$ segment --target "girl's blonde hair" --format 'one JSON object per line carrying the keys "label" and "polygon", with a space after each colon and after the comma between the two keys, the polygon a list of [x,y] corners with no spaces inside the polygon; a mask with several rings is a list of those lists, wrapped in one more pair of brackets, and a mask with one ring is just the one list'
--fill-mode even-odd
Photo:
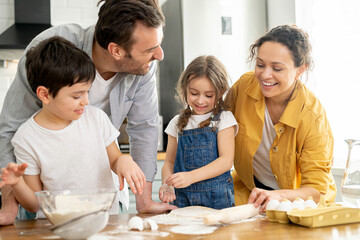
{"label": "girl's blonde hair", "polygon": [[185,106],[188,106],[183,110],[181,111],[179,119],[177,126],[180,132],[185,128],[192,113],[190,108],[187,102],[187,95],[188,85],[192,79],[201,77],[205,77],[211,81],[215,88],[215,98],[218,100],[215,105],[212,116],[199,124],[199,127],[202,128],[209,126],[213,116],[215,116],[222,110],[226,108],[222,96],[227,92],[229,88],[228,79],[228,75],[226,70],[224,66],[216,57],[209,55],[203,55],[205,56],[200,56],[193,60],[182,73],[178,81],[176,90],[177,94],[176,99]]}

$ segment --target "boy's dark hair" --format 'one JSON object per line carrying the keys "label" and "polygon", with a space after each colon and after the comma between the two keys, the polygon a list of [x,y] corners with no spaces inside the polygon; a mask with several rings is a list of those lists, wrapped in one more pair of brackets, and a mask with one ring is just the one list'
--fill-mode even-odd
{"label": "boy's dark hair", "polygon": [[93,82],[95,75],[95,67],[92,61],[88,55],[69,41],[59,36],[55,36],[47,39],[41,42],[35,47],[31,48],[26,54],[26,71],[29,84],[33,91],[36,93],[38,86],[43,86],[49,89],[49,94],[53,97],[55,97],[61,88],[82,82]]}
{"label": "boy's dark hair", "polygon": [[162,12],[161,7],[158,2],[158,0],[101,0],[97,3],[99,4],[104,1],[104,2],[99,11],[97,23],[95,27],[95,38],[97,42],[102,48],[107,49],[109,43],[113,42],[121,46],[129,54],[134,43],[132,36],[137,22],[140,21],[144,24],[149,27],[157,28],[165,23],[165,18]]}

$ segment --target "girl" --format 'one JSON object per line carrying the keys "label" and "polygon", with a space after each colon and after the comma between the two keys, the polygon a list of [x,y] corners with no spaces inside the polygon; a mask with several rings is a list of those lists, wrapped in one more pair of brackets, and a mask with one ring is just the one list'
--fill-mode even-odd
{"label": "girl", "polygon": [[234,152],[234,137],[237,131],[237,124],[232,112],[224,111],[224,102],[222,97],[229,88],[227,73],[222,63],[213,56],[200,56],[191,62],[181,75],[177,85],[178,100],[187,105],[186,109],[172,119],[165,130],[168,135],[168,142],[165,161],[162,171],[162,178],[163,184],[160,189],[159,194],[160,200],[164,202],[174,202],[177,207],[196,206],[204,206],[219,209],[234,206],[233,181],[229,171],[233,164]]}

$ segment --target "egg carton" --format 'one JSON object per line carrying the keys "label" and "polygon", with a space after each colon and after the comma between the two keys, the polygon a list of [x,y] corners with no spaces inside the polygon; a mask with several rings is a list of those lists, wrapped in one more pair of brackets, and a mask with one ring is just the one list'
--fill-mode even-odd
{"label": "egg carton", "polygon": [[360,222],[360,209],[356,209],[344,207],[342,205],[334,203],[330,203],[326,204],[323,196],[316,208],[311,208],[309,207],[301,210],[297,209],[292,209],[288,211],[276,210],[266,210],[266,214],[269,221],[274,222],[283,223],[285,224],[290,222],[307,227],[312,227],[310,228],[319,227],[350,223]]}
{"label": "egg carton", "polygon": [[[273,210],[266,210],[266,214],[268,218],[268,220],[272,222],[285,223],[289,223],[290,217],[289,219],[289,214],[300,213],[304,213],[313,212],[312,210],[320,209],[323,208],[321,209],[327,208],[325,209],[330,209],[334,207],[339,207],[339,205],[335,204],[328,204],[328,206],[324,207],[319,207],[315,209],[309,208],[301,210],[295,209],[289,211]],[[314,213],[316,212],[315,210]]]}
{"label": "egg carton", "polygon": [[293,223],[307,227],[311,228],[328,226],[337,225],[343,224],[356,223],[360,222],[360,209],[355,208],[351,208],[340,206],[332,206],[330,207],[326,207],[314,209],[297,210],[293,210],[287,213],[289,220]]}

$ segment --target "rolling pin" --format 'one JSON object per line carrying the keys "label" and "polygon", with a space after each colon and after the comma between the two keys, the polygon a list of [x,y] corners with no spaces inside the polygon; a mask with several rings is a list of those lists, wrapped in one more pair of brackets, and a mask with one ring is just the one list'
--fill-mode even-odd
{"label": "rolling pin", "polygon": [[219,210],[219,212],[215,214],[209,214],[204,217],[203,218],[204,223],[207,225],[222,224],[226,224],[245,219],[255,216],[259,214],[259,208],[255,208],[253,204],[245,204],[247,205],[242,205],[234,207],[224,208],[226,209]]}

